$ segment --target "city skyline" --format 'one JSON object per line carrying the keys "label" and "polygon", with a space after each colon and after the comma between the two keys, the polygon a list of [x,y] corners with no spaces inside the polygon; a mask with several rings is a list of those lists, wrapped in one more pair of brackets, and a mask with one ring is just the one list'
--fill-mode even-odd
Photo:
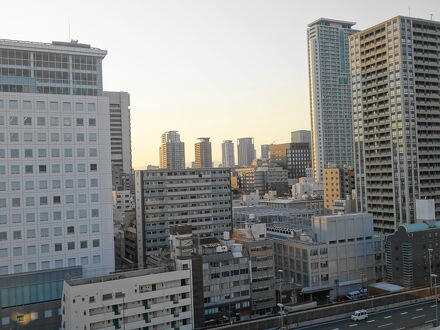
{"label": "city skyline", "polygon": [[[104,65],[104,90],[122,90],[131,94],[133,167],[138,168],[160,163],[157,154],[160,143],[160,136],[164,131],[179,130],[182,140],[191,146],[199,136],[212,136],[213,161],[221,161],[221,142],[226,139],[234,140],[243,136],[254,136],[257,150],[261,144],[290,142],[290,131],[310,128],[306,30],[307,24],[321,17],[355,21],[357,29],[361,30],[398,15],[408,15],[408,6],[411,6],[411,16],[428,19],[432,13],[434,20],[440,18],[440,11],[435,9],[435,1],[410,2],[399,4],[375,1],[357,4],[355,11],[348,1],[322,2],[318,12],[314,3],[248,1],[242,0],[239,7],[236,1],[133,1],[122,7],[112,3],[101,4],[78,1],[74,7],[57,1],[27,2],[24,6],[29,10],[20,17],[26,24],[17,26],[13,17],[5,17],[0,24],[5,39],[51,41],[56,40],[69,41],[69,16],[70,18],[70,38],[109,51]],[[8,11],[22,12],[22,4],[8,3]],[[186,159],[194,159],[194,150],[188,147]],[[375,3],[381,6],[381,12],[375,11]],[[117,24],[108,17],[118,17]],[[128,61],[127,54],[135,54]],[[202,128],[195,130],[195,122]],[[86,3],[88,10],[82,11]],[[41,17],[52,17],[48,21]]]}

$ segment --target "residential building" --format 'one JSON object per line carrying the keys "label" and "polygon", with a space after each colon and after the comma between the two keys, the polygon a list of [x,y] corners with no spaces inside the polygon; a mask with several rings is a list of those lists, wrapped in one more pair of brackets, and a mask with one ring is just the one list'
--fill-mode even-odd
{"label": "residential building", "polygon": [[195,144],[195,168],[213,168],[211,142],[208,140],[211,138],[199,138],[199,142]]}
{"label": "residential building", "polygon": [[113,207],[118,210],[124,211],[127,210],[131,210],[135,209],[135,200],[134,195],[130,193],[132,192],[129,190],[125,190],[121,191],[112,191]]}
{"label": "residential building", "polygon": [[342,214],[355,213],[356,211],[356,200],[354,200],[350,198],[351,199],[338,200],[334,200],[333,203],[332,210],[332,214]]}
{"label": "residential building", "polygon": [[288,178],[297,180],[300,178],[308,176],[306,171],[311,165],[311,154],[310,143],[291,143],[289,148],[286,151],[286,157],[288,174]]}
{"label": "residential building", "polygon": [[294,143],[309,143],[307,144],[311,145],[311,132],[307,130],[299,130],[295,131],[292,131],[291,134],[291,142]]}
{"label": "residential building", "polygon": [[77,279],[69,279],[64,282],[62,305],[62,329],[66,330],[75,329],[99,329],[103,328],[120,329],[132,329],[149,328],[162,329],[166,328],[190,330],[194,328],[194,320],[192,294],[191,259],[184,262],[179,260],[181,268],[171,269],[166,267],[138,270],[91,278]]}
{"label": "residential building", "polygon": [[324,207],[332,211],[335,200],[347,199],[351,199],[352,193],[355,188],[354,175],[354,171],[352,165],[347,167],[337,168],[328,168],[324,169],[324,178],[323,182],[324,192],[323,199],[324,197]]}
{"label": "residential building", "polygon": [[266,234],[266,224],[262,223],[251,223],[246,223],[240,228],[234,229],[233,238],[236,242],[242,244],[248,255],[250,262],[250,274],[251,304],[253,314],[260,315],[272,314],[276,305],[275,288],[274,250],[274,245],[273,240],[268,238]]}
{"label": "residential building", "polygon": [[264,166],[262,167],[255,167],[241,168],[236,170],[237,175],[240,188],[246,193],[251,193],[256,192],[260,195],[263,195],[272,190],[277,192],[280,197],[288,193],[287,175],[287,171],[277,166]]}
{"label": "residential building", "polygon": [[122,211],[122,216],[119,223],[115,223],[115,265],[117,271],[124,270],[132,269],[136,269],[138,260],[137,253],[138,248],[137,243],[136,213],[134,209]]}
{"label": "residential building", "polygon": [[321,18],[308,25],[307,35],[308,39],[309,75],[310,89],[312,157],[315,181],[323,181],[323,170],[329,163],[333,163],[337,166],[353,165],[353,143],[352,112],[349,55],[348,37],[358,31],[351,28],[356,23],[329,19]]}
{"label": "residential building", "polygon": [[267,230],[268,236],[275,240],[275,267],[282,270],[285,281],[294,283],[300,290],[305,300],[312,299],[327,301],[327,295],[333,299],[337,296],[364,287],[380,278],[382,261],[382,250],[383,238],[374,236],[372,216],[368,214],[349,214],[313,217],[312,226],[307,229],[285,224],[273,224],[268,226]]}
{"label": "residential building", "polygon": [[224,231],[231,231],[232,213],[232,206],[230,182],[230,169],[224,168],[213,168],[209,169],[189,169],[175,170],[165,169],[146,171],[135,171],[136,199],[136,207],[138,247],[138,265],[144,265],[146,255],[159,255],[169,250],[169,229],[171,225],[190,224],[193,228],[194,234],[204,237],[220,237]]}
{"label": "residential building", "polygon": [[437,48],[440,35],[440,22],[429,20],[398,16],[360,32],[350,37],[350,63],[353,94],[356,186],[358,210],[367,211],[373,215],[376,233],[388,234],[394,232],[400,225],[412,223],[415,218],[415,199],[436,199],[436,215],[440,216],[440,186],[436,177],[440,168],[440,137],[436,122],[439,117],[440,101],[439,95],[440,77],[438,70],[440,59]]}
{"label": "residential building", "polygon": [[256,154],[254,146],[254,139],[250,137],[246,138],[239,138],[237,141],[238,166],[249,166],[251,165],[253,160],[256,158]]}
{"label": "residential building", "polygon": [[171,169],[185,169],[185,151],[184,142],[180,141],[180,134],[176,131],[169,131],[162,134],[161,140],[160,155],[160,168]]}
{"label": "residential building", "polygon": [[115,189],[117,180],[116,176],[121,173],[130,174],[132,170],[131,143],[131,135],[130,112],[129,105],[130,107],[130,95],[126,92],[106,92],[103,94],[109,98],[110,114],[110,129],[111,155],[113,180],[113,189]]}
{"label": "residential building", "polygon": [[259,205],[264,205],[276,209],[287,209],[306,210],[310,210],[314,212],[314,215],[324,215],[325,211],[322,199],[295,199],[277,198],[275,199],[263,199],[259,201]]}
{"label": "residential building", "polygon": [[234,146],[234,144],[232,140],[224,140],[222,144],[222,166],[225,167],[231,167],[231,168],[235,166]]}
{"label": "residential building", "polygon": [[263,144],[262,146],[261,144],[261,157],[259,157],[263,160],[268,160],[269,158],[269,146],[271,146],[267,144]]}

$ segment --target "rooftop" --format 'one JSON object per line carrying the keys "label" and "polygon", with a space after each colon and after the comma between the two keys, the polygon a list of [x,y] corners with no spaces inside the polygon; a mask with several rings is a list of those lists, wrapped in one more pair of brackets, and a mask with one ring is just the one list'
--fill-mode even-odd
{"label": "rooftop", "polygon": [[107,55],[107,51],[96,48],[94,48],[87,44],[83,44],[73,40],[70,42],[66,42],[54,41],[51,43],[33,42],[27,41],[23,41],[4,39],[0,39],[0,48],[17,49],[31,51],[36,51],[49,52],[60,53],[73,54],[95,56],[103,58]]}
{"label": "rooftop", "polygon": [[345,21],[341,20],[332,19],[324,18],[320,18],[316,20],[307,25],[309,26],[307,27],[311,27],[318,24],[322,22],[334,23],[342,25],[347,25],[350,27],[356,24],[356,22]]}
{"label": "rooftop", "polygon": [[423,222],[424,223],[419,223],[407,224],[401,226],[404,227],[407,232],[412,232],[426,230],[434,228],[440,228],[440,221],[435,221],[434,223],[433,221],[433,226],[431,226],[427,223]]}

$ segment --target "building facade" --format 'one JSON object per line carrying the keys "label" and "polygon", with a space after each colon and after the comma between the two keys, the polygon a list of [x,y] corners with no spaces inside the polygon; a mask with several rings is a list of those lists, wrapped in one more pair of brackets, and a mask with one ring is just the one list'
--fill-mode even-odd
{"label": "building facade", "polygon": [[123,173],[127,174],[131,174],[132,170],[131,143],[131,138],[130,105],[130,95],[126,92],[106,92],[103,94],[109,98],[110,114],[110,128],[111,150],[112,171],[113,177],[113,187],[116,186],[119,179],[114,177]]}
{"label": "building facade", "polygon": [[440,134],[436,122],[439,117],[440,99],[438,89],[440,85],[440,76],[438,69],[440,58],[438,51],[440,31],[440,22],[399,16],[358,33],[350,38],[350,61],[353,95],[356,185],[358,209],[373,214],[376,231],[385,234],[393,232],[401,225],[414,222],[415,199],[436,199],[437,217],[440,213],[440,184],[437,178],[440,168]]}
{"label": "building facade", "polygon": [[292,131],[291,134],[291,143],[308,143],[310,146],[311,144],[311,132],[307,130],[298,130],[296,131]]}
{"label": "building facade", "polygon": [[271,146],[267,144],[263,144],[262,146],[261,144],[261,157],[259,157],[263,160],[268,160],[269,158],[269,146]]}
{"label": "building facade", "polygon": [[263,195],[272,190],[277,192],[278,195],[283,196],[288,192],[288,184],[287,171],[277,166],[265,166],[261,167],[253,167],[238,169],[237,172],[239,186],[244,192],[249,193],[258,192],[259,195]]}
{"label": "building facade", "polygon": [[324,188],[324,207],[329,210],[332,210],[334,205],[334,201],[337,200],[351,199],[352,193],[355,188],[354,170],[352,166],[340,168],[330,168],[324,169],[324,178],[323,182]]}
{"label": "building facade", "polygon": [[348,37],[357,32],[351,28],[356,23],[321,18],[309,24],[307,32],[308,40],[309,74],[310,90],[312,157],[315,181],[323,181],[323,170],[329,163],[333,163],[337,166],[352,165],[353,161],[353,143],[352,112],[349,55]]}
{"label": "building facade", "polygon": [[0,275],[43,270],[81,265],[85,274],[100,274],[114,271],[111,170],[109,101],[102,92],[102,61],[107,52],[83,44],[54,42],[50,44],[0,40],[0,69],[3,76],[0,82],[0,155],[0,249],[3,256],[0,260]]}
{"label": "building facade", "polygon": [[222,166],[225,167],[231,167],[231,168],[235,166],[235,165],[234,144],[232,140],[224,140],[222,144]]}
{"label": "building facade", "polygon": [[169,249],[169,229],[171,225],[188,224],[192,226],[194,234],[201,236],[211,236],[218,237],[222,235],[224,231],[231,231],[232,215],[232,205],[230,183],[230,169],[221,168],[203,169],[167,170],[135,171],[136,199],[136,210],[138,237],[138,255],[139,265],[143,265],[146,255],[159,255]]}
{"label": "building facade", "polygon": [[171,169],[185,169],[185,151],[184,142],[180,141],[180,134],[176,131],[169,131],[162,134],[161,141],[161,147],[159,148],[160,160],[160,168]]}
{"label": "building facade", "polygon": [[62,303],[62,324],[61,329],[65,330],[76,329],[137,329],[144,328],[162,329],[166,328],[194,330],[194,319],[192,299],[192,293],[191,260],[185,262],[186,268],[174,270],[163,268],[146,269],[91,278],[67,280],[64,283]]}
{"label": "building facade", "polygon": [[310,143],[306,142],[304,143],[291,143],[289,148],[286,151],[286,157],[288,174],[288,178],[297,180],[300,178],[307,176],[306,169],[311,167],[311,154]]}
{"label": "building facade", "polygon": [[256,154],[254,144],[254,139],[249,137],[245,138],[239,138],[237,142],[237,146],[238,164],[240,166],[250,166],[255,158],[256,158]]}
{"label": "building facade", "polygon": [[199,138],[199,142],[195,144],[195,168],[209,168],[213,167],[212,158],[212,153],[211,142],[208,140],[211,138]]}

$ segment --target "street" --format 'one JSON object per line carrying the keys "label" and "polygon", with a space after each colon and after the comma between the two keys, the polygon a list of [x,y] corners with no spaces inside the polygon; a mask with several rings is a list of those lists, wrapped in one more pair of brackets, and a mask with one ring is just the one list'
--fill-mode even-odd
{"label": "street", "polygon": [[318,330],[335,330],[350,329],[354,330],[367,329],[408,329],[425,324],[432,323],[435,319],[436,315],[435,310],[436,305],[434,301],[430,301],[414,305],[401,307],[372,314],[370,314],[367,320],[355,322],[348,318],[341,320],[328,322],[306,327],[301,327],[298,329],[305,329],[310,330],[314,329]]}

